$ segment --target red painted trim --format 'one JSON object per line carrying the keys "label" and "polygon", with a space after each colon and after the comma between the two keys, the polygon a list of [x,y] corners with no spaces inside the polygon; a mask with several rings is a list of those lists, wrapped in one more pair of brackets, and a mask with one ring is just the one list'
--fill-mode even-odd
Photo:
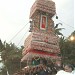
{"label": "red painted trim", "polygon": [[34,53],[46,55],[52,56],[56,56],[58,55],[54,53],[44,52],[46,51],[34,50],[30,50],[29,53],[31,52]]}

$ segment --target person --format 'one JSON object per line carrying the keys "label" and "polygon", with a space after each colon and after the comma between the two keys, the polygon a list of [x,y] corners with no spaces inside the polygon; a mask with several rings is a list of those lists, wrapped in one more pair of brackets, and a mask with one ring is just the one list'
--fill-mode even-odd
{"label": "person", "polygon": [[63,64],[64,71],[69,72],[71,73],[74,69],[73,65],[69,64],[65,64],[64,66]]}
{"label": "person", "polygon": [[74,66],[70,64],[66,64],[65,66],[64,64],[64,69],[65,71],[73,74],[74,75],[75,75],[75,73]]}
{"label": "person", "polygon": [[63,69],[65,70],[62,70],[58,71],[56,75],[75,75],[75,74],[71,72],[74,70],[74,69],[72,65],[70,64],[65,64],[64,66],[63,64]]}
{"label": "person", "polygon": [[49,70],[48,70],[46,65],[43,64],[42,68],[43,66],[43,68],[38,75],[49,75]]}
{"label": "person", "polygon": [[56,75],[74,75],[71,73],[67,72],[63,70],[59,70],[61,71],[58,71]]}

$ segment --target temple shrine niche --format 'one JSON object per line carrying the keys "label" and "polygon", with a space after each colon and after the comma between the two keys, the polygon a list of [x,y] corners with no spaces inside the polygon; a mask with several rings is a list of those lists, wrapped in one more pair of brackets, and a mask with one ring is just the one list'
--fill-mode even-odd
{"label": "temple shrine niche", "polygon": [[33,21],[30,21],[30,32],[31,32],[30,34],[26,39],[24,43],[24,48],[22,53],[23,57],[21,60],[22,61],[26,60],[30,60],[34,58],[35,57],[50,58],[51,60],[54,59],[56,60],[61,58],[57,55],[60,53],[59,44],[59,37],[55,35],[54,24],[54,20],[53,22],[52,18],[56,13],[55,3],[51,0],[36,0],[32,6],[30,12],[30,16],[29,18]]}

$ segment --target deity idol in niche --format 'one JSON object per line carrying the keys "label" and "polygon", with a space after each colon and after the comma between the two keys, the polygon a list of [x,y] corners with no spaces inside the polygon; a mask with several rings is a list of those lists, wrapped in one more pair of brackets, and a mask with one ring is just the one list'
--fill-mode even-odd
{"label": "deity idol in niche", "polygon": [[42,15],[41,18],[41,25],[40,25],[42,30],[43,28],[45,31],[46,27],[47,22],[46,24],[47,21],[47,17],[44,15]]}

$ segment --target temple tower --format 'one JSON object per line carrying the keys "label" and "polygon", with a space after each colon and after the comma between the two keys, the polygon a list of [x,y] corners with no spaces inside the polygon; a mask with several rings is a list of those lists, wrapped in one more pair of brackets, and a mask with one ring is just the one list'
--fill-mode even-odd
{"label": "temple tower", "polygon": [[48,58],[55,59],[59,59],[58,54],[60,53],[59,44],[59,40],[58,36],[55,35],[54,24],[54,20],[53,22],[52,17],[56,14],[55,3],[51,0],[36,0],[34,4],[32,6],[30,12],[30,20],[31,18],[30,25],[30,33],[31,31],[30,35],[26,38],[24,45],[24,48],[22,53],[23,55],[22,61],[26,60],[31,59],[34,57],[39,57]]}

